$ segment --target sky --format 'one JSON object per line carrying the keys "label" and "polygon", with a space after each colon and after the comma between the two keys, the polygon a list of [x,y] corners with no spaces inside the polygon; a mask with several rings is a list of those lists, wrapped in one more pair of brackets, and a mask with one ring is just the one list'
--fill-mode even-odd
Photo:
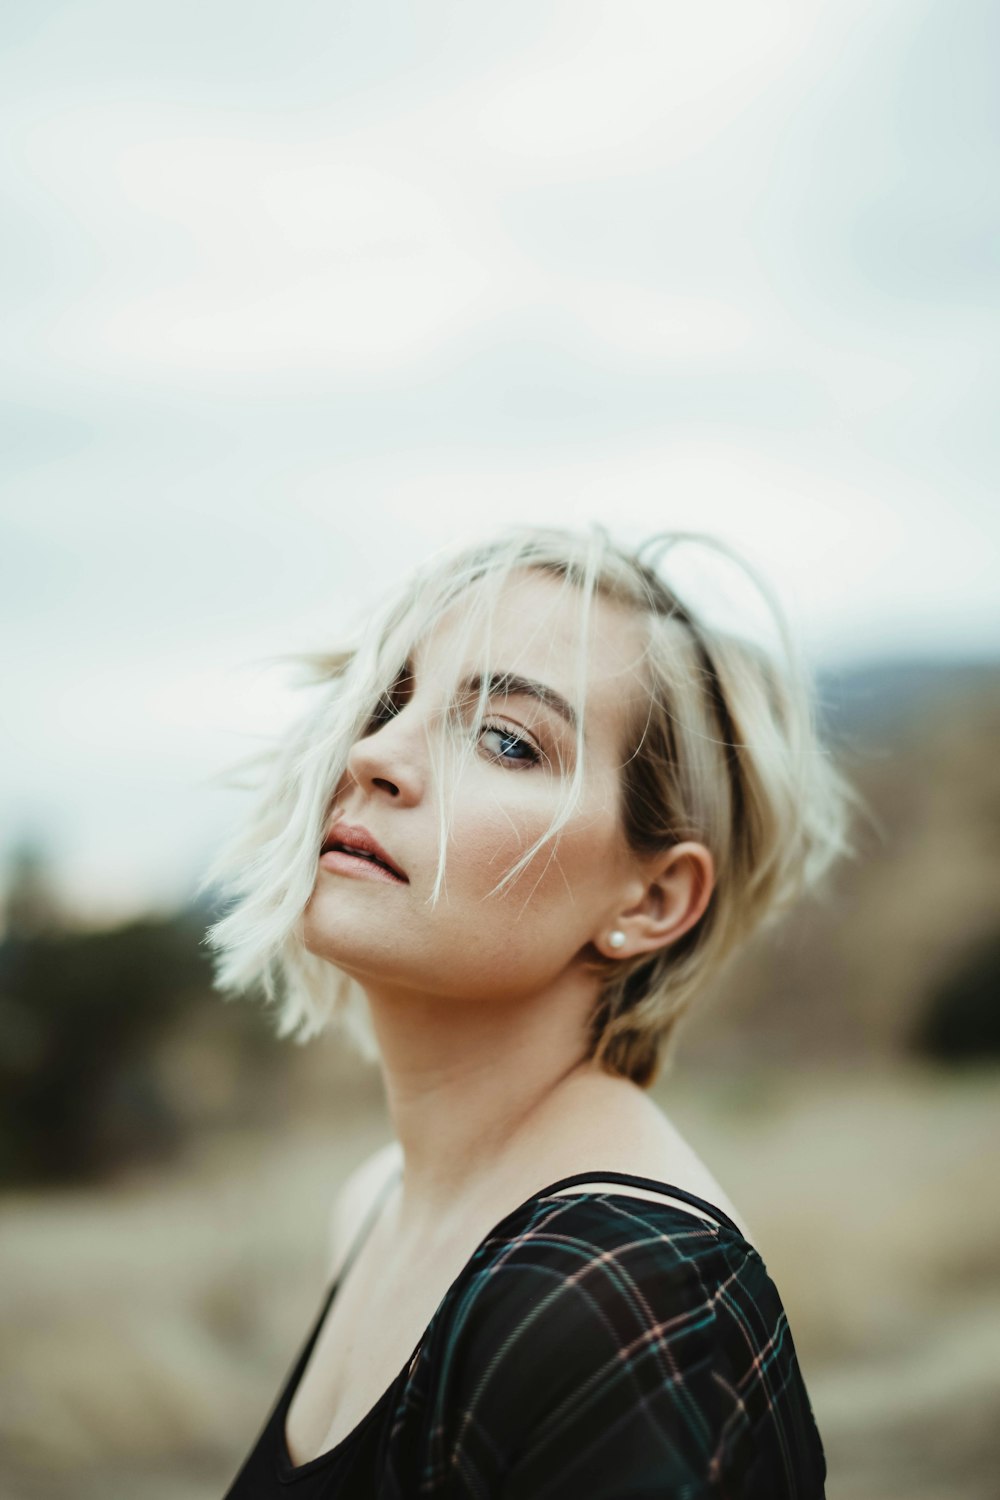
{"label": "sky", "polygon": [[[0,856],[26,837],[52,849],[54,879],[68,911],[95,924],[187,899],[215,846],[246,804],[216,779],[301,710],[280,653],[324,648],[415,564],[445,545],[518,521],[562,525],[599,521],[627,544],[664,529],[713,533],[766,576],[817,669],[891,657],[996,657],[1000,641],[997,547],[1000,185],[995,59],[1000,53],[1000,11],[980,0],[565,0],[408,0],[290,4],[13,0],[0,18],[0,266],[0,615],[5,633]],[[707,609],[729,593],[752,610],[752,590],[693,548],[677,550],[674,582]]]}

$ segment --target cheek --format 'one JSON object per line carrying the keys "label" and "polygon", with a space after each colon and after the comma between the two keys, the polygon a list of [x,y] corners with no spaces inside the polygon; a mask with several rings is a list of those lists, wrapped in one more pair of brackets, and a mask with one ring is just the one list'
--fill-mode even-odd
{"label": "cheek", "polygon": [[[507,784],[470,779],[459,789],[455,803],[451,842],[448,849],[448,869],[461,874],[461,882],[456,881],[455,890],[467,890],[477,898],[489,891],[547,830],[555,814],[557,804],[553,790],[541,781],[527,786],[532,773],[508,772]],[[547,848],[535,856],[518,881],[528,876],[536,879],[551,850]]]}
{"label": "cheek", "polygon": [[[594,897],[605,895],[617,852],[613,814],[605,801],[579,809],[553,839],[547,841],[493,902],[531,900],[523,916],[550,914],[554,906],[575,910],[585,921],[587,906]],[[454,891],[468,892],[471,899],[480,902],[548,829],[557,810],[553,796],[539,797],[535,806],[522,796],[516,803],[457,808],[453,841],[449,848],[447,869],[455,871]]]}

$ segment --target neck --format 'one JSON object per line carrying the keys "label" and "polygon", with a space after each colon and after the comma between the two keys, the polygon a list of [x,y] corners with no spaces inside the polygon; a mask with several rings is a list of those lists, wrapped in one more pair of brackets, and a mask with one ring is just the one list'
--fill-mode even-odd
{"label": "neck", "polygon": [[583,1081],[615,1083],[585,1059],[585,1023],[594,995],[578,976],[565,976],[544,994],[515,1002],[460,999],[365,986],[380,1056],[389,1113],[403,1156],[403,1183],[396,1224],[400,1232],[418,1235],[432,1225],[440,1225],[526,1160],[544,1137],[557,1100],[561,1111],[569,1089],[578,1090]]}

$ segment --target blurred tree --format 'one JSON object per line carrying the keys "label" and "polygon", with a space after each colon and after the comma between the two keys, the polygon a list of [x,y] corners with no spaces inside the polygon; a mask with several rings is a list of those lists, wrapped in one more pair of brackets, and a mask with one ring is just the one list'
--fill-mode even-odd
{"label": "blurred tree", "polygon": [[[0,943],[0,1182],[69,1182],[101,1175],[124,1163],[160,1158],[177,1150],[187,1129],[205,1115],[204,1102],[215,1073],[226,1071],[232,1085],[225,1106],[231,1118],[259,1117],[278,1103],[289,1049],[274,1047],[273,1033],[258,1006],[225,1006],[211,984],[211,959],[202,938],[215,913],[205,901],[167,917],[145,917],[107,931],[81,931],[66,928],[54,896],[41,843],[22,839],[10,860],[4,898],[5,933]],[[181,1068],[171,1076],[162,1059],[186,1030],[193,1034]]]}
{"label": "blurred tree", "polygon": [[1000,1057],[1000,933],[994,933],[984,942],[976,946],[967,958],[937,990],[913,1031],[912,1046],[916,1052],[943,1061],[960,1063]]}
{"label": "blurred tree", "polygon": [[27,938],[42,932],[57,930],[61,922],[59,906],[49,875],[50,867],[43,840],[29,833],[20,838],[9,853],[6,886],[3,899],[3,931],[16,938]]}
{"label": "blurred tree", "polygon": [[151,1043],[191,1001],[192,990],[207,993],[207,961],[188,925],[177,920],[141,919],[108,932],[25,932],[15,924],[0,947],[0,1180],[70,1180],[93,1175],[113,1163],[162,1153],[177,1144],[176,1122],[156,1087],[151,1062]]}

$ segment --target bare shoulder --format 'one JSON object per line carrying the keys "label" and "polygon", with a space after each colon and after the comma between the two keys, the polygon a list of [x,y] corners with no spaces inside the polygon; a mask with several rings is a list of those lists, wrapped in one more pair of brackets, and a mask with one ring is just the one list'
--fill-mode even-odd
{"label": "bare shoulder", "polygon": [[336,1191],[328,1220],[328,1246],[327,1267],[328,1279],[332,1280],[338,1275],[341,1265],[355,1234],[385,1183],[402,1166],[402,1151],[398,1141],[393,1140],[378,1148],[351,1170]]}
{"label": "bare shoulder", "polygon": [[[545,1141],[535,1140],[536,1154],[549,1158],[553,1180],[582,1171],[593,1172],[595,1189],[660,1200],[667,1196],[662,1190],[625,1187],[598,1178],[604,1168],[681,1188],[722,1210],[734,1221],[744,1238],[753,1243],[751,1228],[709,1167],[653,1098],[630,1082],[600,1074],[582,1074],[562,1093],[557,1114],[546,1124]],[[704,1218],[715,1217],[685,1204],[686,1210]],[[559,1190],[564,1196],[580,1191],[579,1186]]]}

